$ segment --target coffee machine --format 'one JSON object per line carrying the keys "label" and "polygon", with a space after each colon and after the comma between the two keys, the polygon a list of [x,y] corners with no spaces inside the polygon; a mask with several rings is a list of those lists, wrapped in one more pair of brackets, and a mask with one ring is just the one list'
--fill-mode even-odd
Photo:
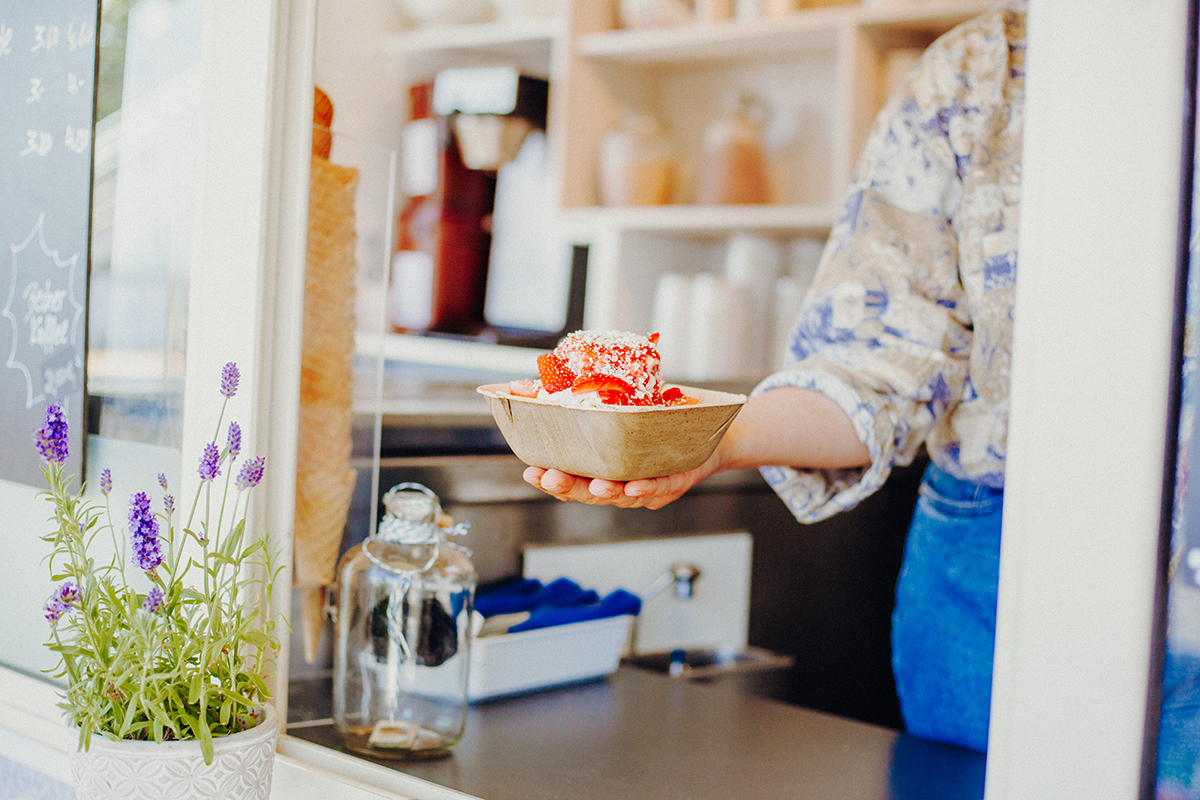
{"label": "coffee machine", "polygon": [[[489,262],[493,247],[494,217],[512,218],[512,207],[496,208],[498,182],[503,183],[502,169],[519,157],[529,140],[544,142],[549,87],[546,80],[525,75],[510,67],[443,69],[431,82],[410,87],[411,117],[401,133],[400,188],[405,197],[398,219],[398,234],[392,263],[389,305],[392,329],[402,332],[473,337],[486,336],[490,327],[485,314]],[[514,219],[504,229],[527,232],[538,226],[535,220]]]}

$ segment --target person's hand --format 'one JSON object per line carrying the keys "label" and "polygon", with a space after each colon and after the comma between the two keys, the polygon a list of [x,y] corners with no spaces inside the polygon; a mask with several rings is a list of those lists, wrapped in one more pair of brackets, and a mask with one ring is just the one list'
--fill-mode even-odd
{"label": "person's hand", "polygon": [[703,465],[688,472],[669,476],[623,482],[589,478],[569,474],[556,469],[546,469],[531,466],[525,469],[523,477],[526,482],[560,500],[631,508],[644,507],[656,510],[677,499],[695,485],[716,471],[717,457],[715,453]]}

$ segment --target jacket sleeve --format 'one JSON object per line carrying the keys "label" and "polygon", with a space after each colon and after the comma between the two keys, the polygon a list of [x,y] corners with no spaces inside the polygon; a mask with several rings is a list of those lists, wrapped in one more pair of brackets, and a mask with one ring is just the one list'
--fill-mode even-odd
{"label": "jacket sleeve", "polygon": [[850,470],[806,470],[783,466],[763,468],[763,475],[802,523],[816,521],[852,507],[883,485],[894,464],[910,464],[933,425],[957,404],[966,386],[972,325],[958,271],[957,239],[951,221],[964,193],[951,133],[954,114],[967,114],[969,109],[921,104],[913,82],[942,80],[937,59],[927,57],[879,115],[866,144],[839,221],[835,225],[790,340],[788,365],[756,386],[754,395],[785,385],[817,390],[833,399],[846,412],[872,457],[869,467]]}

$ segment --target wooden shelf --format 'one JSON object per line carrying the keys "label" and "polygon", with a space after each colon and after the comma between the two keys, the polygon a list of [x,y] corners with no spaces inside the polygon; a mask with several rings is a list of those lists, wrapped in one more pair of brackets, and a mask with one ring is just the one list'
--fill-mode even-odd
{"label": "wooden shelf", "polygon": [[706,24],[645,29],[603,31],[580,36],[576,41],[576,54],[592,60],[644,65],[685,64],[758,60],[785,56],[790,59],[831,56],[835,50],[840,29],[858,26],[870,28],[901,27],[916,30],[941,31],[980,13],[994,4],[989,0],[911,0],[869,6],[849,5],[810,9],[783,16],[749,20],[729,20]]}
{"label": "wooden shelf", "polygon": [[385,40],[384,49],[391,56],[401,61],[408,70],[431,71],[454,66],[474,66],[492,63],[514,63],[528,73],[542,78],[549,77],[552,45],[565,31],[564,21],[558,18],[547,18],[475,24],[449,27],[415,29],[392,36]]}
{"label": "wooden shelf", "polygon": [[586,34],[576,39],[576,53],[589,59],[643,65],[756,60],[766,56],[819,57],[832,55],[836,46],[836,34],[839,22],[848,16],[842,8],[826,8],[775,18],[744,21],[732,20],[713,23],[657,28],[617,30]]}
{"label": "wooden shelf", "polygon": [[360,333],[356,335],[356,349],[360,355],[384,357],[386,361],[467,369],[496,373],[511,373],[515,376],[532,376],[537,374],[536,356],[543,351],[533,348],[497,345],[474,341],[389,333],[380,338]]}
{"label": "wooden shelf", "polygon": [[867,28],[903,28],[939,34],[986,11],[995,5],[994,0],[904,0],[897,2],[884,3],[856,8],[854,25]]}
{"label": "wooden shelf", "polygon": [[827,206],[792,205],[746,205],[718,206],[665,205],[628,207],[599,207],[572,209],[564,212],[564,221],[572,229],[608,227],[629,231],[670,233],[723,237],[732,232],[747,231],[766,233],[801,233],[808,232],[827,233],[837,219],[838,209]]}

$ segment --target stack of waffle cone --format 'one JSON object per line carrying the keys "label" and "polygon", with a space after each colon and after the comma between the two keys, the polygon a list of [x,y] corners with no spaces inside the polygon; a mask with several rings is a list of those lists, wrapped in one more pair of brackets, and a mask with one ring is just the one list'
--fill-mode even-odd
{"label": "stack of waffle cone", "polygon": [[299,590],[305,656],[310,664],[315,660],[324,618],[325,587],[332,582],[357,474],[350,464],[352,445],[352,398],[354,345],[355,233],[354,202],[359,172],[355,169],[334,165],[318,151],[312,157],[302,350],[294,547],[294,580]]}

